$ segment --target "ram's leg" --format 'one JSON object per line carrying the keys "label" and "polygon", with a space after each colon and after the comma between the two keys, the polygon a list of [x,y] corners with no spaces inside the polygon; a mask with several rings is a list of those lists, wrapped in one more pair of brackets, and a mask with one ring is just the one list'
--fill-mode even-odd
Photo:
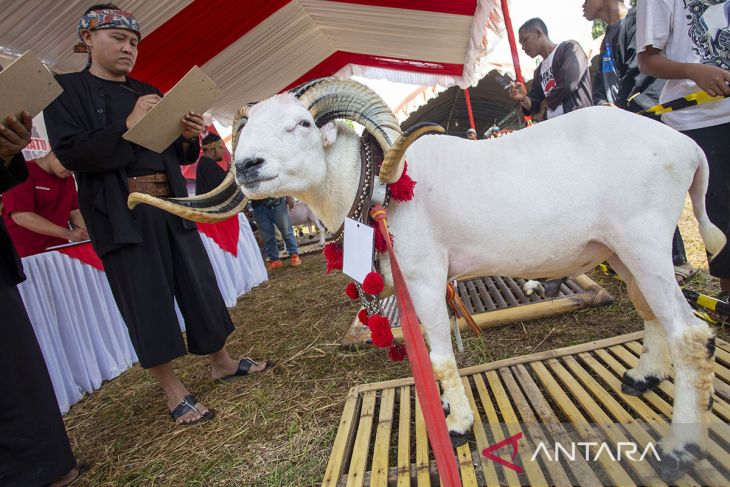
{"label": "ram's leg", "polygon": [[668,377],[671,371],[671,361],[666,336],[663,328],[649,306],[637,285],[633,276],[617,256],[613,256],[607,260],[611,266],[626,284],[629,297],[634,305],[638,313],[644,320],[645,331],[642,352],[637,366],[627,371],[622,377],[622,391],[627,394],[638,396],[657,387],[662,381]]}
{"label": "ram's leg", "polygon": [[442,281],[429,280],[428,284],[419,282],[418,286],[409,286],[414,305],[418,316],[425,330],[430,348],[430,357],[436,377],[441,383],[443,390],[442,401],[450,409],[446,420],[452,442],[456,447],[467,442],[467,433],[473,422],[473,415],[457,367],[451,342],[451,332],[445,300],[445,291],[446,281],[445,276]]}
{"label": "ram's leg", "polygon": [[[664,331],[675,372],[675,398],[670,432],[661,440],[658,450],[660,460],[656,465],[657,471],[665,482],[673,482],[685,474],[691,467],[692,463],[703,457],[706,446],[709,410],[712,404],[715,337],[708,325],[694,316],[675,280],[669,245],[657,244],[653,235],[642,234],[643,228],[636,228],[633,232],[626,228],[626,234],[632,236],[631,245],[624,247],[618,256],[629,270],[647,305]],[[665,373],[655,365],[646,363],[643,369],[656,374]],[[664,360],[663,352],[657,352],[651,361]],[[655,339],[654,345],[662,341]]]}

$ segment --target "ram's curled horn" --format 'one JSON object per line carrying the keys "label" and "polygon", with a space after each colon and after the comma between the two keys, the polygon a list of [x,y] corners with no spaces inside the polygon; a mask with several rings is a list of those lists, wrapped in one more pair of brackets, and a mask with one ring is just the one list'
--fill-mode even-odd
{"label": "ram's curled horn", "polygon": [[[248,203],[248,199],[244,196],[236,182],[235,175],[235,165],[231,163],[228,173],[220,185],[208,193],[185,198],[160,198],[141,193],[131,193],[128,198],[128,206],[132,209],[142,202],[184,218],[197,222],[214,223],[227,219],[243,210]],[[235,154],[240,132],[248,119],[248,113],[253,104],[248,104],[240,108],[234,118],[232,126],[232,152]]]}
{"label": "ram's curled horn", "polygon": [[421,136],[431,133],[445,133],[444,129],[440,125],[427,122],[423,122],[415,125],[406,130],[395,142],[389,150],[385,154],[383,162],[380,169],[379,178],[382,183],[393,183],[399,180],[404,169],[405,153],[408,147]]}
{"label": "ram's curled horn", "polygon": [[368,132],[373,135],[385,153],[389,150],[393,139],[401,133],[398,121],[386,103],[381,99],[379,95],[365,85],[352,80],[340,78],[321,78],[303,84],[291,91],[304,105],[312,113],[316,126],[321,127],[334,119],[348,119],[364,126]]}
{"label": "ram's curled horn", "polygon": [[234,117],[232,124],[232,153],[235,157],[235,153],[240,135],[243,128],[247,122],[249,117],[249,110],[253,107],[254,103],[249,103],[249,104],[242,106],[238,111]]}
{"label": "ram's curled horn", "polygon": [[232,165],[231,169],[218,187],[205,194],[182,198],[161,198],[141,193],[131,193],[128,198],[128,205],[131,210],[141,203],[147,204],[184,218],[198,222],[215,223],[227,219],[243,210],[248,202],[235,181],[235,170]]}

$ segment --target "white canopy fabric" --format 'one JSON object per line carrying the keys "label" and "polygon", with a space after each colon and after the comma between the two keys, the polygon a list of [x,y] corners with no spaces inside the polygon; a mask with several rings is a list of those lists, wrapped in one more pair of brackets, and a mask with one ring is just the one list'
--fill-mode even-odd
{"label": "white canopy fabric", "polygon": [[[154,2],[139,0],[119,0],[116,5],[133,13],[141,24],[143,37],[133,77],[167,90],[194,65],[200,65],[223,92],[210,111],[216,119],[227,122],[241,105],[265,98],[312,78],[337,74],[345,76],[354,75],[422,85],[473,86],[484,73],[484,58],[491,47],[490,40],[501,34],[502,20],[499,0],[272,0],[264,2],[249,0],[159,0]],[[91,2],[75,0],[60,2],[45,0],[5,0],[0,21],[0,54],[13,59],[30,48],[56,72],[77,71],[86,64],[85,54],[72,54],[72,47],[77,41],[76,24]]]}

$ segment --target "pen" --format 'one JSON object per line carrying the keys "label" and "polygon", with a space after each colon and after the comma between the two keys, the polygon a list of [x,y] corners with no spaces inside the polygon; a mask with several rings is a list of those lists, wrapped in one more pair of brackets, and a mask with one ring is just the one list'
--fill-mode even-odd
{"label": "pen", "polygon": [[125,84],[120,84],[119,86],[123,87],[122,88],[135,94],[138,96],[145,96],[141,93],[140,93],[134,89]]}

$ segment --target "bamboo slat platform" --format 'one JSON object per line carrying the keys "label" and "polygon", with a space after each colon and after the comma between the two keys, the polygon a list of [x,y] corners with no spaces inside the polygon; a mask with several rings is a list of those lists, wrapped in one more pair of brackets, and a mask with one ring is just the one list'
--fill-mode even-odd
{"label": "bamboo slat platform", "polygon": [[[580,453],[574,461],[551,462],[539,455],[540,461],[529,461],[539,441],[552,445],[556,441],[567,447],[572,442],[605,442],[615,449],[619,442],[636,442],[639,454],[650,444],[655,444],[669,426],[674,393],[672,379],[663,382],[658,389],[641,397],[627,396],[620,392],[620,378],[624,371],[637,363],[643,332],[588,343],[466,368],[460,371],[476,421],[467,443],[456,450],[463,486],[502,485],[579,485],[584,487],[599,485],[663,485],[647,461],[613,461],[610,455],[589,454],[588,462]],[[438,473],[427,440],[424,423],[415,394],[412,378],[355,386],[348,394],[322,486],[439,486]],[[730,485],[730,344],[717,339],[715,395],[707,459],[698,463],[692,472],[679,479],[677,485]],[[524,468],[521,474],[481,455],[485,448],[520,432],[525,436],[519,441],[518,456],[514,461]],[[507,461],[511,460],[509,446],[494,452]]]}
{"label": "bamboo slat platform", "polygon": [[[551,300],[535,293],[527,297],[522,290],[525,280],[498,276],[482,277],[458,282],[457,290],[466,307],[481,328],[496,327],[520,321],[537,319],[578,310],[587,307],[594,307],[610,304],[614,299],[607,291],[585,275],[580,275],[574,279],[570,279],[561,285],[559,296]],[[370,330],[355,317],[351,326],[345,334],[342,341],[343,347],[356,347],[370,342]],[[381,300],[381,309],[390,321],[395,339],[402,340],[396,297],[391,296]],[[457,322],[461,331],[468,331],[468,325],[460,318]]]}

